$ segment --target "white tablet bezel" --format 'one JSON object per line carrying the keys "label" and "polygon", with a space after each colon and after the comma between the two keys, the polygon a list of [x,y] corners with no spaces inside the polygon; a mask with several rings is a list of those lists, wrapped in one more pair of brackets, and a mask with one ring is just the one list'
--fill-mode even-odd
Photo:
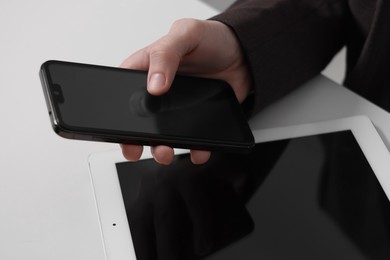
{"label": "white tablet bezel", "polygon": [[[132,243],[131,235],[116,169],[116,163],[122,162],[126,161],[119,150],[91,154],[88,160],[91,178],[92,180],[105,251],[107,260],[118,259],[136,259],[134,249]],[[390,167],[390,154],[380,137],[372,123],[366,116],[353,116],[334,120],[290,126],[265,129],[252,130],[256,143],[280,140],[347,130],[351,131],[367,159],[384,191],[390,200],[390,174],[388,174]],[[150,152],[145,152],[141,159],[151,158]],[[188,152],[185,150],[177,150],[176,153],[183,153]]]}

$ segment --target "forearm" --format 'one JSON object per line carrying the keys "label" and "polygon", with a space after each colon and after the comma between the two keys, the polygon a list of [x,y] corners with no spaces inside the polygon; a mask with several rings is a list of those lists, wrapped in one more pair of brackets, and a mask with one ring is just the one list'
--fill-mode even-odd
{"label": "forearm", "polygon": [[223,13],[212,18],[229,26],[235,33],[244,51],[253,79],[255,100],[253,112],[257,112],[272,102],[286,94],[323,70],[332,58],[345,43],[345,29],[346,3],[342,0],[262,0],[239,0]]}

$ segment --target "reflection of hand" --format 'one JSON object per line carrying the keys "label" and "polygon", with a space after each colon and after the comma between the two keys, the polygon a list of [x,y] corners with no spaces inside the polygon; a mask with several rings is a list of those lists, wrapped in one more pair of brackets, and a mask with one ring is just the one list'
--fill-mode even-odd
{"label": "reflection of hand", "polygon": [[[121,67],[134,69],[149,70],[147,90],[151,95],[160,95],[168,91],[175,75],[177,71],[188,75],[221,79],[227,81],[232,87],[239,101],[243,102],[249,93],[251,81],[248,69],[237,39],[228,26],[216,21],[205,21],[190,19],[183,19],[175,22],[170,29],[169,33],[150,45],[133,54],[122,63]],[[172,162],[174,153],[172,148],[163,146],[152,147],[152,153],[156,161],[162,164],[169,164]],[[130,160],[138,160],[142,153],[144,147],[135,145],[121,145],[124,156]],[[210,158],[210,153],[206,151],[191,151],[191,159],[193,163],[198,164],[204,163]]]}
{"label": "reflection of hand", "polygon": [[150,165],[142,165],[142,172],[128,172],[138,176],[131,182],[133,187],[131,201],[126,206],[133,240],[138,259],[194,259],[211,253],[235,241],[250,232],[253,228],[253,222],[246,209],[242,199],[234,188],[233,179],[246,179],[248,173],[242,169],[247,161],[239,158],[225,162],[232,157],[219,156],[215,154],[206,165],[191,165],[188,155],[182,157],[169,166],[157,167]]}

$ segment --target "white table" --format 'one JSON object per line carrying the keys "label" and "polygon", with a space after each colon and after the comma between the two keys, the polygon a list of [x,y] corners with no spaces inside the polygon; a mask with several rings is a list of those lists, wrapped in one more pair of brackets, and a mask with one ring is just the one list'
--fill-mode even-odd
{"label": "white table", "polygon": [[319,75],[285,97],[271,105],[250,120],[251,129],[258,129],[276,127],[315,122],[328,120],[357,115],[365,115],[370,118],[388,149],[390,150],[390,114],[377,106],[342,86],[323,76]]}
{"label": "white table", "polygon": [[93,193],[87,169],[87,158],[90,153],[104,150],[117,149],[117,145],[66,140],[56,136],[51,128],[38,75],[40,64],[49,59],[56,59],[117,66],[130,54],[166,33],[173,21],[185,17],[205,19],[215,14],[216,10],[197,0],[146,0],[82,1],[75,0],[61,1],[42,0],[32,1],[6,0],[0,2],[0,259],[9,260],[18,259],[95,260],[104,259],[104,255],[96,211],[93,199]]}
{"label": "white table", "polygon": [[[117,145],[65,140],[56,136],[51,129],[38,76],[39,65],[47,59],[56,59],[116,66],[128,55],[164,34],[174,20],[183,17],[208,18],[217,12],[200,1],[158,0],[70,1],[15,1],[7,0],[0,3],[0,167],[0,259],[57,259],[95,259],[104,259],[104,255],[97,215],[93,199],[93,193],[87,169],[87,158],[90,153],[117,148]],[[323,77],[319,76],[285,98],[271,106],[251,120],[252,129],[325,120],[359,114],[366,114],[373,120],[388,147],[390,142],[390,118],[388,113]]]}

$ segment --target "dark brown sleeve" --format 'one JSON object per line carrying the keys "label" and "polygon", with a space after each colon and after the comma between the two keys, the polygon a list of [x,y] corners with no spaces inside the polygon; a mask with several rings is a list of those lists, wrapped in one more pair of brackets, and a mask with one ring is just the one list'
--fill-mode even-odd
{"label": "dark brown sleeve", "polygon": [[239,39],[247,59],[252,74],[254,86],[254,101],[253,112],[257,112],[274,101],[305,82],[322,71],[332,58],[345,43],[345,32],[347,12],[346,2],[342,0],[242,0],[236,2],[224,12],[210,19],[222,22],[230,27]]}

